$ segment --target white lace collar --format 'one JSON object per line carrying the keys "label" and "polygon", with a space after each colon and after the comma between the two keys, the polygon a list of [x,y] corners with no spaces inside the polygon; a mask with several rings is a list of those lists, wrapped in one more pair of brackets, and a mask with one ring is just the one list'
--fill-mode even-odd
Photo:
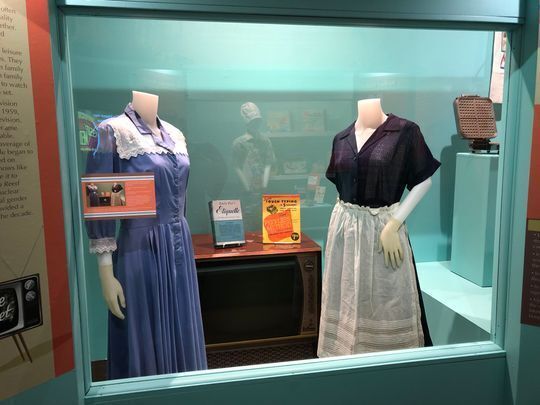
{"label": "white lace collar", "polygon": [[[100,124],[100,131],[112,131],[116,140],[116,149],[120,158],[127,159],[145,154],[158,153],[156,154],[171,153],[166,148],[156,145],[151,135],[142,135],[127,115],[123,114],[104,121]],[[185,138],[182,132],[178,129],[165,121],[161,120],[161,124],[170,136],[175,145],[173,149],[173,153],[188,155]]]}

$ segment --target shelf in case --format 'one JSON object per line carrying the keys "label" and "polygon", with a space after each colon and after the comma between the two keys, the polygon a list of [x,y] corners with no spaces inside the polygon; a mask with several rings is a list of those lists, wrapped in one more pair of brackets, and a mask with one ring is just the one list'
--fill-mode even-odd
{"label": "shelf in case", "polygon": [[307,179],[309,175],[307,174],[284,174],[280,175],[276,175],[270,176],[270,180],[279,181],[301,180],[307,180]]}
{"label": "shelf in case", "polygon": [[304,204],[306,203],[301,203],[301,209],[319,209],[326,208],[324,209],[333,208],[334,206],[334,204],[324,203],[316,203],[309,205]]}
{"label": "shelf in case", "polygon": [[325,132],[294,132],[270,132],[267,134],[269,138],[314,138],[312,137],[318,138],[332,137],[336,133],[327,131]]}

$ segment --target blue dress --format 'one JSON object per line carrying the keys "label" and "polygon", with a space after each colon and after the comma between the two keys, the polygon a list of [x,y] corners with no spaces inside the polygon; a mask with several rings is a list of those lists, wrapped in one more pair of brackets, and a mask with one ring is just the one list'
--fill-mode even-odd
{"label": "blue dress", "polygon": [[123,114],[100,123],[97,137],[93,139],[94,152],[89,153],[87,164],[87,173],[130,173],[153,172],[155,177],[157,217],[125,219],[121,220],[118,238],[115,238],[116,222],[112,220],[86,221],[90,243],[90,251],[94,253],[113,252],[113,262],[114,274],[122,286],[126,300],[125,319],[121,321],[109,312],[108,351],[108,372],[111,379],[206,369],[207,366],[197,278],[190,232],[185,217],[186,192],[189,170],[189,161],[182,132],[164,121],[158,121],[162,139],[154,135],[136,112],[128,105]]}

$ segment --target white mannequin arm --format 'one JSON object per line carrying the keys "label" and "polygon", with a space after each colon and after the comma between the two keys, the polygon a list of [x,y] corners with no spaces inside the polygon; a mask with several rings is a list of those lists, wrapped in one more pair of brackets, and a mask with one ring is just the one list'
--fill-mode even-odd
{"label": "white mannequin arm", "polygon": [[396,269],[400,266],[403,258],[403,254],[398,232],[399,228],[408,216],[431,187],[432,183],[431,177],[412,188],[412,189],[388,222],[384,227],[379,238],[379,252],[383,250],[386,267],[390,264]]}
{"label": "white mannequin arm", "polygon": [[121,319],[125,318],[120,308],[120,306],[125,309],[126,305],[123,290],[121,285],[118,280],[114,277],[111,252],[106,252],[98,255],[98,263],[99,273],[103,296],[108,307],[112,314]]}
{"label": "white mannequin arm", "polygon": [[112,253],[110,252],[105,252],[97,255],[98,265],[99,267],[107,265],[111,265],[112,267]]}
{"label": "white mannequin arm", "polygon": [[431,187],[432,183],[431,177],[413,187],[406,197],[400,205],[397,210],[392,216],[401,223],[403,223],[416,206],[422,199]]}

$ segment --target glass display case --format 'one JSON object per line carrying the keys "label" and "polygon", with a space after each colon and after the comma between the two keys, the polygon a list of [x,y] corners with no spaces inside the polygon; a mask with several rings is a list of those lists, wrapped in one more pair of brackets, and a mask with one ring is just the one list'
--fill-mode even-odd
{"label": "glass display case", "polygon": [[[171,201],[170,220],[185,223],[183,232],[172,231],[171,244],[162,244],[159,234],[153,239],[163,260],[176,260],[174,250],[193,260],[195,267],[176,264],[176,268],[191,268],[190,290],[170,290],[170,280],[160,280],[157,296],[141,296],[154,281],[151,274],[138,275],[134,269],[142,262],[142,269],[155,268],[142,255],[125,262],[120,284],[143,283],[120,299],[120,312],[131,306],[154,307],[154,318],[146,319],[144,310],[123,320],[110,315],[103,294],[103,266],[112,263],[89,252],[93,239],[104,237],[115,240],[121,232],[137,232],[131,219],[102,221],[82,217],[84,201],[106,206],[122,205],[121,189],[79,189],[73,197],[82,237],[80,274],[83,339],[94,380],[164,373],[152,366],[141,366],[135,374],[110,376],[111,330],[139,336],[149,322],[152,330],[169,336],[169,348],[181,343],[185,331],[170,331],[176,327],[189,329],[185,351],[197,352],[200,362],[173,372],[259,363],[255,350],[264,350],[263,362],[317,358],[317,325],[301,350],[289,341],[274,341],[257,347],[258,341],[302,334],[301,329],[310,323],[304,310],[308,295],[315,298],[316,323],[326,298],[320,294],[329,253],[327,241],[330,219],[339,196],[333,183],[326,179],[335,137],[358,120],[358,100],[380,99],[382,109],[392,120],[402,118],[419,130],[418,135],[441,166],[414,184],[408,183],[409,190],[430,177],[432,184],[405,220],[408,228],[401,245],[411,244],[414,257],[409,257],[418,279],[409,283],[420,299],[422,320],[428,325],[433,345],[492,340],[492,278],[497,276],[498,233],[497,220],[500,209],[499,159],[504,159],[505,126],[498,113],[498,142],[502,145],[500,155],[470,156],[467,142],[458,136],[452,104],[460,94],[488,95],[492,81],[495,33],[482,31],[331,26],[299,24],[239,23],[138,17],[122,18],[70,14],[66,19],[66,49],[74,133],[69,145],[76,165],[70,174],[73,183],[97,175],[154,173],[158,216],[166,201]],[[262,224],[262,198],[263,194],[300,195],[302,250],[291,254],[292,245],[280,246],[282,259],[266,254],[246,264],[241,248],[225,248],[240,254],[228,263],[209,263],[204,251],[210,248],[211,219],[207,208],[210,200],[240,200],[248,244],[267,249],[260,239]],[[202,310],[202,326],[160,323],[160,311],[168,311],[163,294],[193,294],[186,300],[172,304],[182,315],[185,307],[192,305],[195,315]],[[152,131],[131,104],[134,90],[158,96],[158,133]],[[206,363],[215,341],[223,343],[227,336],[219,335],[220,309],[228,319],[229,334],[250,344],[223,347],[215,363]],[[174,190],[160,185],[164,162],[152,167],[127,164],[144,153],[168,162]],[[133,146],[119,146],[124,138],[118,116],[151,143],[151,148],[137,151]],[[462,275],[475,270],[479,263],[474,256],[480,249],[485,282],[478,284]],[[127,247],[119,244],[112,261],[115,273],[124,252],[147,248],[141,244]],[[478,248],[455,247],[476,231],[482,240]],[[166,350],[159,353],[165,363],[184,360]],[[143,339],[139,350],[156,346],[151,333]],[[243,363],[227,362],[243,350]],[[240,300],[258,288],[260,293],[252,299]],[[292,357],[272,357],[273,352],[291,353]],[[204,341],[204,328],[212,332],[211,341]],[[187,150],[175,150],[185,140]],[[115,350],[124,350],[115,337]],[[99,255],[111,249],[93,249]],[[257,324],[259,320],[260,330],[246,328]],[[102,228],[114,224],[106,235]],[[183,158],[167,160],[175,153]],[[237,321],[237,332],[229,329]],[[465,233],[459,238],[453,230]],[[120,182],[113,175],[109,182]]]}

